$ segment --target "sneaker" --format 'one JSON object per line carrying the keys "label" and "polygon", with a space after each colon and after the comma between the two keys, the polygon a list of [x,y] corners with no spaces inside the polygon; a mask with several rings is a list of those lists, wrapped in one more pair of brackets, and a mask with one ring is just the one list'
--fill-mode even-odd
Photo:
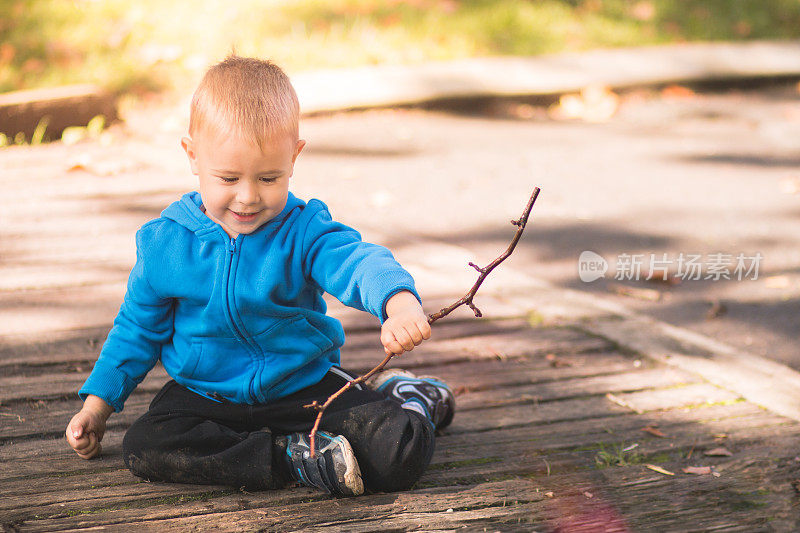
{"label": "sneaker", "polygon": [[350,444],[344,436],[318,431],[316,435],[316,453],[314,458],[310,458],[310,440],[308,434],[296,433],[285,436],[286,442],[286,459],[294,479],[304,485],[317,488],[336,496],[356,496],[364,493],[364,488],[360,469]]}
{"label": "sneaker", "polygon": [[455,398],[449,386],[438,378],[427,376],[417,376],[408,371],[399,369],[391,369],[379,373],[373,376],[366,382],[367,386],[401,403],[404,408],[417,411],[427,417],[433,424],[436,429],[442,429],[451,423],[455,410]]}

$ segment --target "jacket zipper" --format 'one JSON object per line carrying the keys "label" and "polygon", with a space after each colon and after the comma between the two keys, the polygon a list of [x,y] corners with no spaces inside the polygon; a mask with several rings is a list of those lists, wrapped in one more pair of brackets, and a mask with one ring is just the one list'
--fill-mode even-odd
{"label": "jacket zipper", "polygon": [[[233,293],[233,271],[232,273],[233,260],[236,254],[236,239],[231,237],[229,241],[230,244],[227,263],[227,273],[225,282],[224,301],[228,320],[235,336],[247,349],[252,354],[254,350],[252,345],[249,341],[247,336],[237,323],[233,311],[233,306],[231,300],[231,296]],[[250,402],[257,401],[255,389],[255,378],[249,385]],[[260,368],[255,372],[258,375]],[[254,362],[258,363],[257,357]]]}

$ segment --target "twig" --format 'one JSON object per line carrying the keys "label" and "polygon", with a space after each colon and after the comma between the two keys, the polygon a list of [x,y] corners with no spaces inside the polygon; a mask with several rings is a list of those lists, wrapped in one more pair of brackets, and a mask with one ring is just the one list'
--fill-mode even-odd
{"label": "twig", "polygon": [[467,305],[474,313],[476,317],[481,317],[483,313],[473,304],[473,299],[478,290],[485,279],[493,269],[511,255],[521,237],[533,206],[538,196],[540,189],[536,187],[520,219],[511,221],[512,224],[518,227],[517,231],[507,249],[502,254],[489,264],[482,268],[471,262],[468,264],[479,272],[479,276],[470,290],[460,299],[449,306],[444,308],[439,311],[428,316],[428,321],[430,325],[437,320],[447,315],[462,305]]}
{"label": "twig", "polygon": [[[496,267],[511,255],[521,237],[527,223],[531,211],[540,191],[539,187],[535,187],[522,216],[518,219],[510,222],[518,228],[507,249],[499,256],[485,267],[480,267],[470,261],[469,265],[479,272],[479,276],[469,291],[460,299],[448,306],[435,313],[428,315],[428,323],[430,324],[444,317],[460,306],[466,305],[472,310],[476,317],[481,317],[482,313],[472,301],[484,280],[492,271]],[[322,405],[316,400],[310,404],[304,406],[305,408],[316,409],[318,413],[310,433],[310,456],[315,457],[315,437],[320,425],[323,414],[330,404],[353,386],[363,383],[375,374],[381,371],[389,361],[393,358],[395,354],[388,354],[380,364],[365,374],[347,382],[344,386],[329,397]]]}

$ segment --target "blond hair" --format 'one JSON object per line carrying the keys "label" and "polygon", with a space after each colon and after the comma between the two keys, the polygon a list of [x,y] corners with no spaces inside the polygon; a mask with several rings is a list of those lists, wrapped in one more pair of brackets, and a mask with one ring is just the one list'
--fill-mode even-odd
{"label": "blond hair", "polygon": [[254,141],[262,150],[265,143],[277,134],[287,134],[299,139],[299,103],[294,89],[285,73],[276,65],[269,61],[238,56],[234,54],[209,69],[195,91],[191,104],[189,134],[193,137],[199,133],[209,131],[223,135],[241,135],[245,138]]}

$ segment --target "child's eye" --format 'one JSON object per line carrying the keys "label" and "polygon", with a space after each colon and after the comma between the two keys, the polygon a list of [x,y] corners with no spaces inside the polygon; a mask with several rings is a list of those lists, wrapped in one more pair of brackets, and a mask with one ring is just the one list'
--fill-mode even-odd
{"label": "child's eye", "polygon": [[220,180],[224,182],[225,183],[232,183],[236,182],[238,178],[234,177],[220,177]]}
{"label": "child's eye", "polygon": [[262,182],[270,184],[271,183],[273,183],[277,181],[277,177],[266,176],[261,178],[260,178]]}

